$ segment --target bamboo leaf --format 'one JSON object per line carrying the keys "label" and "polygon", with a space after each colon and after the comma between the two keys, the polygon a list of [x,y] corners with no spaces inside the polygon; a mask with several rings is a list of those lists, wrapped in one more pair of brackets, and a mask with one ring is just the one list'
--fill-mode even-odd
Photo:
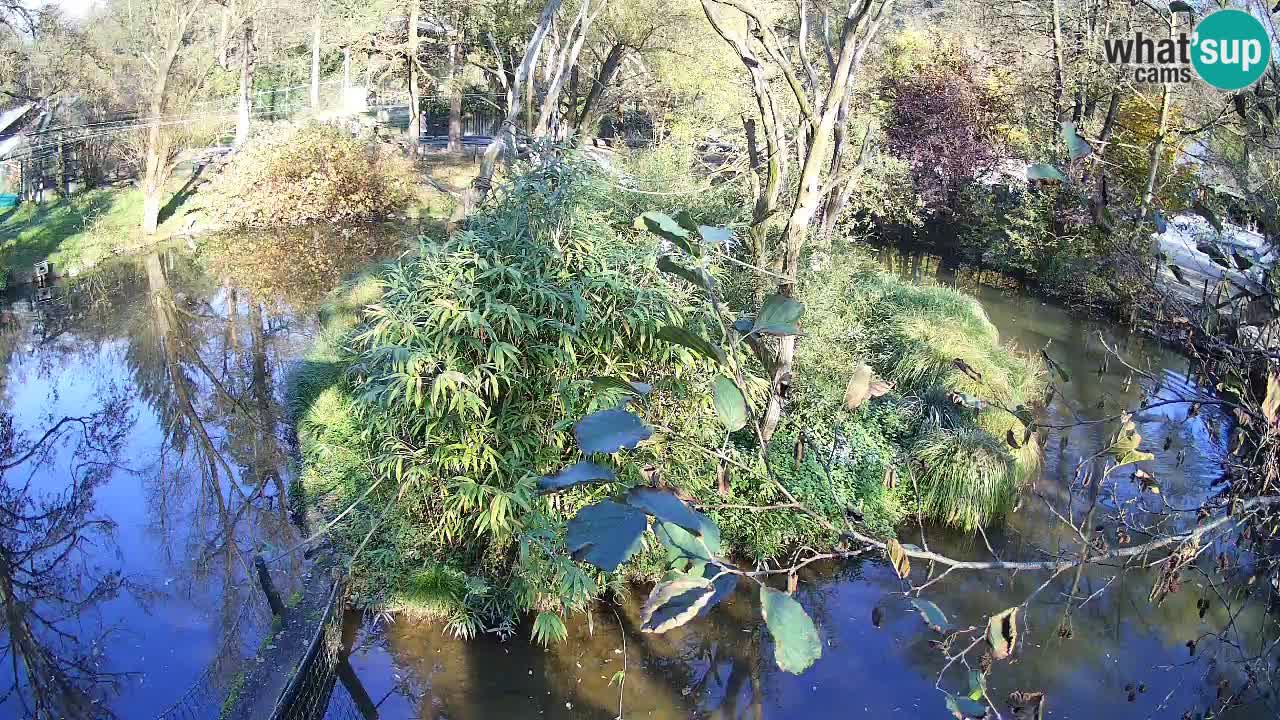
{"label": "bamboo leaf", "polygon": [[652,385],[639,382],[630,382],[620,378],[611,376],[597,376],[590,378],[593,392],[598,393],[609,390],[619,390],[637,397],[647,396],[652,390]]}

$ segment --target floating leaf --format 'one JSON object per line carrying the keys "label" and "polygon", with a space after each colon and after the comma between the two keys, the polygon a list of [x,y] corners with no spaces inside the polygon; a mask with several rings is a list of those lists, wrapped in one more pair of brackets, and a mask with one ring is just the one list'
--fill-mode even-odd
{"label": "floating leaf", "polygon": [[727,357],[723,349],[718,346],[712,344],[700,336],[675,326],[665,326],[659,330],[657,337],[662,340],[683,346],[707,359],[714,360],[721,364],[727,363]]}
{"label": "floating leaf", "polygon": [[1026,176],[1029,181],[1053,181],[1065,183],[1068,180],[1058,168],[1048,164],[1039,163],[1030,165],[1026,171]]}
{"label": "floating leaf", "polygon": [[647,487],[635,487],[628,491],[622,500],[628,504],[655,516],[659,520],[679,526],[691,533],[700,536],[703,528],[711,521],[693,510],[670,490]]}
{"label": "floating leaf", "polygon": [[642,631],[652,633],[662,633],[684,624],[695,617],[699,612],[711,599],[715,593],[712,583],[703,577],[685,574],[673,573],[674,578],[664,580],[655,586],[641,609]]}
{"label": "floating leaf", "polygon": [[726,227],[722,227],[702,225],[698,225],[697,229],[704,243],[715,245],[731,243],[733,237],[733,231]]}
{"label": "floating leaf", "polygon": [[1261,409],[1269,425],[1275,425],[1280,417],[1280,372],[1274,370],[1269,373],[1267,383],[1267,389]]}
{"label": "floating leaf", "polygon": [[948,694],[946,701],[947,708],[957,720],[967,720],[985,718],[988,709],[986,705],[964,696],[956,696]]}
{"label": "floating leaf", "polygon": [[691,255],[697,256],[697,249],[690,236],[690,231],[682,226],[675,220],[663,213],[654,211],[649,211],[636,218],[633,226],[639,229],[646,229],[650,232],[672,243]]}
{"label": "floating leaf", "polygon": [[1092,149],[1088,142],[1078,133],[1075,123],[1070,121],[1061,123],[1061,131],[1062,137],[1068,149],[1071,160],[1076,160],[1086,156],[1092,153]]}
{"label": "floating leaf", "polygon": [[760,598],[763,617],[773,639],[775,661],[781,670],[799,675],[821,657],[822,647],[816,628],[811,619],[800,604],[788,594],[762,585]]}
{"label": "floating leaf", "polygon": [[613,453],[625,448],[633,449],[641,442],[651,437],[652,432],[638,416],[624,410],[610,409],[593,413],[580,420],[574,427],[574,434],[580,448],[586,453]]}
{"label": "floating leaf", "polygon": [[1015,648],[1018,634],[1017,625],[1017,619],[1019,608],[1015,606],[1005,610],[989,619],[987,631],[987,640],[992,649],[992,659],[997,660],[1002,660],[1010,656]]}
{"label": "floating leaf", "polygon": [[574,560],[587,562],[605,571],[612,571],[641,549],[643,535],[648,526],[648,519],[644,512],[636,508],[609,500],[605,500],[580,510],[566,525],[566,546]]}
{"label": "floating leaf", "polygon": [[892,539],[888,542],[886,550],[888,557],[898,577],[905,580],[909,578],[910,572],[910,559],[897,539]]}
{"label": "floating leaf", "polygon": [[747,408],[743,394],[734,381],[724,376],[718,376],[713,383],[713,402],[721,420],[729,431],[737,431],[747,424]]}
{"label": "floating leaf", "polygon": [[945,632],[950,626],[948,621],[945,615],[936,604],[928,600],[922,599],[913,599],[912,604],[920,614],[924,622],[930,627],[938,632]]}
{"label": "floating leaf", "polygon": [[780,336],[801,335],[797,324],[804,311],[804,305],[792,298],[781,294],[774,294],[765,300],[754,320],[753,331],[757,333]]}
{"label": "floating leaf", "polygon": [[539,478],[538,483],[538,489],[542,492],[554,492],[585,484],[601,482],[613,482],[616,478],[615,473],[611,468],[588,461],[581,461],[571,466],[563,469],[556,474]]}
{"label": "floating leaf", "polygon": [[703,268],[691,268],[677,262],[667,255],[662,255],[657,262],[657,268],[661,271],[675,275],[702,289],[710,291],[714,286],[714,280]]}

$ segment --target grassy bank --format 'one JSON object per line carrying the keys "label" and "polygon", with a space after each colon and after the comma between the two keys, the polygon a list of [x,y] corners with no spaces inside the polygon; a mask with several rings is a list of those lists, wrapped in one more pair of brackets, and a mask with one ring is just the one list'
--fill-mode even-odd
{"label": "grassy bank", "polygon": [[[564,525],[581,508],[623,488],[652,482],[645,468],[708,512],[731,555],[748,562],[775,558],[800,546],[832,547],[839,535],[792,511],[756,512],[740,506],[767,506],[784,500],[756,456],[750,432],[725,433],[710,399],[715,364],[655,337],[662,324],[708,329],[713,319],[694,290],[656,269],[656,239],[630,227],[637,207],[582,165],[548,166],[518,177],[469,227],[443,244],[426,242],[418,256],[373,271],[336,294],[322,313],[325,331],[290,379],[288,407],[298,434],[302,468],[295,490],[312,511],[329,518],[355,504],[337,532],[339,546],[357,556],[356,592],[363,602],[447,621],[463,635],[485,627],[512,627],[527,613],[536,613],[542,639],[553,639],[562,620],[618,579],[570,561],[563,549]],[[881,272],[857,250],[847,250],[802,280],[802,298],[807,305],[791,403],[770,450],[771,465],[791,493],[837,528],[853,521],[861,530],[885,537],[918,506],[939,521],[966,528],[998,522],[1011,507],[1017,486],[1039,460],[1034,436],[1024,445],[1021,409],[1039,390],[1039,366],[1002,345],[978,303],[952,290],[909,286]],[[644,400],[629,400],[657,432],[617,467],[617,481],[544,497],[534,493],[537,478],[557,471],[572,457],[574,421],[627,399],[625,393],[592,380],[604,375],[653,384]],[[843,404],[851,371],[863,362],[894,384],[893,392],[850,411]],[[664,570],[662,552],[653,545],[624,567],[623,576],[652,578]],[[748,286],[728,268],[711,268],[723,286]],[[718,456],[729,458],[723,487]]]}

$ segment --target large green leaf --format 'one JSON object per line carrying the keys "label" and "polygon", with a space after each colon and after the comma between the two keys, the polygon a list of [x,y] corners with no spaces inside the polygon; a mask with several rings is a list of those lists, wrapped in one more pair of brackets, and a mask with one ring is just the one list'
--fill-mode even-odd
{"label": "large green leaf", "polygon": [[563,469],[556,474],[539,478],[538,487],[541,492],[554,492],[585,484],[601,482],[610,482],[616,479],[614,471],[610,468],[588,461],[581,461],[571,466]]}
{"label": "large green leaf", "polygon": [[773,640],[775,661],[780,669],[795,674],[801,674],[822,656],[822,645],[813,621],[798,602],[788,594],[762,585],[760,598],[762,613]]}
{"label": "large green leaf", "polygon": [[686,561],[712,561],[720,551],[719,528],[708,518],[701,516],[704,521],[700,537],[675,524],[661,521],[655,523],[654,530],[657,537],[667,550],[668,561],[674,561],[682,559]]}
{"label": "large green leaf", "polygon": [[737,431],[747,424],[747,410],[744,395],[733,380],[723,376],[718,376],[713,383],[713,402],[721,420],[729,431]]}
{"label": "large green leaf", "polygon": [[733,238],[733,233],[729,228],[716,226],[699,225],[697,229],[704,243],[715,245],[725,244],[731,242]]}
{"label": "large green leaf", "polygon": [[634,507],[609,500],[604,500],[596,504],[583,508],[566,524],[566,546],[574,560],[587,562],[605,571],[613,571],[641,548],[643,535],[648,525],[648,519],[644,512]]}
{"label": "large green leaf", "polygon": [[641,628],[643,632],[662,633],[684,624],[695,617],[709,603],[716,593],[713,584],[704,577],[680,573],[672,573],[653,588],[641,611]]}
{"label": "large green leaf", "polygon": [[988,709],[986,704],[974,700],[968,697],[948,694],[946,701],[947,708],[957,720],[977,720],[985,717]]}
{"label": "large green leaf", "polygon": [[613,453],[625,448],[633,449],[641,442],[651,437],[652,432],[638,416],[624,410],[612,409],[595,412],[585,417],[574,426],[574,434],[578,444],[582,451],[589,454],[598,452]]}
{"label": "large green leaf", "polygon": [[632,382],[613,376],[598,376],[590,378],[592,390],[597,393],[609,390],[618,390],[639,397],[647,396],[652,390],[652,385],[639,382]]}
{"label": "large green leaf", "polygon": [[690,235],[690,231],[675,220],[662,212],[650,211],[639,216],[633,224],[635,227],[646,229],[650,232],[672,243],[691,255],[697,256],[699,250]]}
{"label": "large green leaf", "polygon": [[722,364],[727,363],[727,357],[723,349],[701,337],[682,328],[674,326],[665,326],[659,330],[657,337],[665,341],[681,345],[708,359],[717,361]]}
{"label": "large green leaf", "polygon": [[1053,166],[1048,164],[1038,163],[1029,166],[1026,171],[1028,181],[1049,181],[1066,182],[1066,178],[1060,170]]}
{"label": "large green leaf", "polygon": [[774,294],[765,300],[754,320],[753,331],[757,333],[780,336],[801,335],[797,322],[804,312],[804,305],[792,298],[781,294]]}
{"label": "large green leaf", "polygon": [[714,287],[714,280],[703,268],[691,268],[677,262],[668,255],[664,255],[657,260],[657,269],[680,277],[694,285],[708,291]]}
{"label": "large green leaf", "polygon": [[1092,148],[1084,138],[1080,136],[1074,122],[1067,121],[1061,124],[1061,132],[1064,142],[1067,146],[1071,160],[1076,160],[1086,156],[1092,153]]}
{"label": "large green leaf", "polygon": [[703,527],[710,521],[693,510],[671,491],[649,487],[636,487],[628,491],[623,500],[628,504],[655,516],[658,520],[676,525],[696,535],[701,536]]}
{"label": "large green leaf", "polygon": [[993,616],[989,619],[987,631],[987,639],[992,649],[992,659],[997,660],[1003,660],[1012,654],[1016,646],[1018,633],[1017,620],[1019,608],[1015,606]]}
{"label": "large green leaf", "polygon": [[1117,467],[1135,463],[1150,461],[1154,459],[1154,454],[1139,450],[1142,437],[1138,431],[1130,413],[1124,413],[1120,419],[1120,425],[1116,433],[1112,436],[1110,446],[1106,449],[1115,459]]}
{"label": "large green leaf", "polygon": [[910,601],[920,614],[924,622],[929,626],[939,632],[945,632],[950,626],[948,621],[945,615],[938,606],[929,600],[921,599],[915,599]]}

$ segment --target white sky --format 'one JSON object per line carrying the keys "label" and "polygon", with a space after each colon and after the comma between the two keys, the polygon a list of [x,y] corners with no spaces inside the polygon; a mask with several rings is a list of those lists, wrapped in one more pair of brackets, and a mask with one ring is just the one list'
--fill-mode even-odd
{"label": "white sky", "polygon": [[54,5],[61,7],[68,16],[75,18],[80,18],[85,16],[90,8],[98,3],[98,0],[34,0],[29,4],[35,7],[39,7],[47,4]]}

